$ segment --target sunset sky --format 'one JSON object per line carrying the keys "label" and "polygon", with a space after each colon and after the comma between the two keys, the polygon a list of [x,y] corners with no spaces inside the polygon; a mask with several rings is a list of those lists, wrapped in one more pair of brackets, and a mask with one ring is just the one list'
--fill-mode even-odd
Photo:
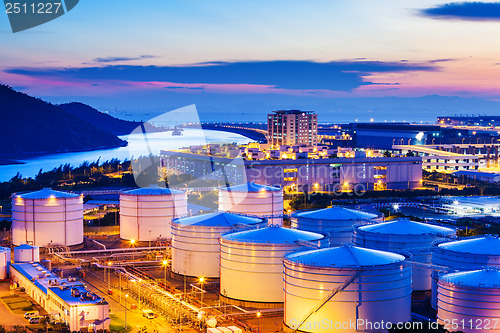
{"label": "sunset sky", "polygon": [[440,113],[478,113],[499,114],[500,101],[500,2],[476,2],[472,3],[419,0],[281,1],[212,1],[171,0],[167,1],[83,0],[71,11],[56,20],[32,29],[12,34],[6,13],[0,14],[0,81],[26,93],[54,102],[80,101],[125,117],[145,118],[144,113],[155,113],[195,103],[208,120],[226,120],[229,112],[237,120],[246,120],[275,108],[305,108],[315,110],[326,120],[354,121],[354,118],[384,120],[432,121]]}

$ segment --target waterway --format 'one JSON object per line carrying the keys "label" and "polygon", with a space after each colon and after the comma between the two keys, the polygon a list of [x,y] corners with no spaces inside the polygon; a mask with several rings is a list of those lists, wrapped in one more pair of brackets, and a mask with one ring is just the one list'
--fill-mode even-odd
{"label": "waterway", "polygon": [[168,132],[148,133],[147,138],[142,134],[134,134],[119,137],[128,142],[128,146],[124,147],[109,149],[80,152],[45,155],[18,161],[23,164],[0,165],[0,182],[9,180],[19,172],[23,177],[34,177],[40,170],[44,171],[48,171],[68,163],[75,167],[81,165],[84,161],[93,162],[99,160],[102,162],[115,158],[122,161],[143,155],[153,154],[158,155],[161,150],[166,150],[177,149],[193,145],[203,145],[209,143],[231,143],[235,142],[239,144],[248,143],[250,139],[241,135],[233,133],[209,130],[195,129],[184,129],[182,136],[172,136],[172,132]]}

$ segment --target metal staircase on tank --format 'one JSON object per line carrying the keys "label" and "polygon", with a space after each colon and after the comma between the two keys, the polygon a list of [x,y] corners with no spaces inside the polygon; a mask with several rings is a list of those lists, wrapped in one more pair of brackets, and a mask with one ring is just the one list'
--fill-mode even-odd
{"label": "metal staircase on tank", "polygon": [[327,303],[334,297],[338,294],[343,291],[361,274],[363,270],[358,270],[355,274],[342,284],[335,289],[316,306],[309,312],[308,312],[304,318],[299,324],[293,331],[293,332],[297,332],[304,323],[308,320],[310,316],[314,314],[318,311]]}

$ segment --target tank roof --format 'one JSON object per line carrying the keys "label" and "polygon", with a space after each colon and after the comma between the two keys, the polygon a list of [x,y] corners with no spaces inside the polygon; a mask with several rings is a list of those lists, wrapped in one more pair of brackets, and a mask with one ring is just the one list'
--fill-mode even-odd
{"label": "tank roof", "polygon": [[438,245],[439,248],[451,251],[474,254],[500,255],[500,239],[496,236],[488,235],[485,237],[481,237],[475,238],[442,243]]}
{"label": "tank roof", "polygon": [[385,234],[417,235],[438,235],[443,236],[457,233],[454,229],[435,225],[412,221],[408,219],[396,219],[391,221],[370,225],[362,226],[357,229],[361,230],[361,231],[374,233]]}
{"label": "tank roof", "polygon": [[405,257],[402,255],[390,252],[364,248],[348,245],[343,245],[343,246],[313,250],[295,253],[286,256],[286,259],[301,264],[318,267],[359,267],[383,265],[396,263],[404,261]]}
{"label": "tank roof", "polygon": [[18,246],[13,249],[31,249],[35,248],[35,249],[39,247],[27,244],[22,244]]}
{"label": "tank roof", "polygon": [[232,227],[241,224],[248,224],[248,225],[260,223],[264,220],[263,219],[244,216],[226,212],[214,212],[216,213],[211,213],[182,218],[175,219],[171,222],[176,223],[185,226],[196,226],[219,227]]}
{"label": "tank roof", "polygon": [[180,194],[184,193],[183,191],[166,188],[161,187],[157,185],[151,185],[147,187],[130,190],[123,192],[123,194],[132,195],[156,195],[158,196],[163,195]]}
{"label": "tank roof", "polygon": [[20,194],[14,196],[16,197],[24,199],[39,199],[60,198],[75,198],[80,196],[80,195],[72,193],[65,192],[53,190],[49,188],[45,188],[43,189],[38,191]]}
{"label": "tank roof", "polygon": [[224,190],[238,192],[250,192],[269,191],[282,191],[282,189],[280,188],[265,185],[259,184],[252,182],[248,182],[246,183],[229,187],[221,187],[221,190]]}
{"label": "tank roof", "polygon": [[347,220],[374,219],[378,217],[376,214],[368,213],[363,211],[350,209],[342,207],[333,207],[317,210],[297,213],[296,216],[299,217],[314,219],[323,220],[329,219],[330,220]]}
{"label": "tank roof", "polygon": [[263,228],[243,231],[227,234],[222,236],[223,239],[231,241],[235,241],[264,244],[292,244],[299,240],[304,241],[315,241],[324,238],[324,236],[320,234],[306,231],[286,228],[275,226],[271,226]]}
{"label": "tank roof", "polygon": [[493,268],[484,268],[486,269],[479,270],[460,272],[445,274],[440,276],[439,279],[449,283],[471,287],[492,288],[500,288],[500,270]]}

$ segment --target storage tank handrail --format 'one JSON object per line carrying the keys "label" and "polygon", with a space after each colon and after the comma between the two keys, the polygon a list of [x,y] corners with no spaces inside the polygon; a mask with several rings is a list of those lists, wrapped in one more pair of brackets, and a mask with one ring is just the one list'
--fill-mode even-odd
{"label": "storage tank handrail", "polygon": [[299,325],[292,331],[297,332],[302,325],[309,319],[309,317],[318,311],[334,297],[341,292],[348,286],[362,273],[363,269],[360,269],[346,281],[335,289],[318,305],[316,306],[308,312],[304,318],[299,324]]}

